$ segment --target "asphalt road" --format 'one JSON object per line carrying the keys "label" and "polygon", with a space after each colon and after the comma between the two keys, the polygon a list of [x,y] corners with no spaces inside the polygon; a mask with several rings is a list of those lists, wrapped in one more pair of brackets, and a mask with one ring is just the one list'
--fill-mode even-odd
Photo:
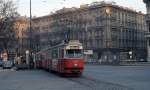
{"label": "asphalt road", "polygon": [[108,82],[115,84],[123,85],[124,86],[130,88],[134,90],[150,90],[150,66],[104,66],[94,65],[96,66],[92,65],[88,65],[85,70],[84,75],[88,77],[94,78],[101,81]]}
{"label": "asphalt road", "polygon": [[111,66],[87,65],[85,68],[85,69],[84,73],[82,77],[76,78],[70,77],[72,78],[67,78],[61,77],[55,74],[51,73],[41,70],[33,70],[19,71],[15,71],[12,69],[4,69],[6,70],[0,69],[0,90],[150,90],[150,66]]}
{"label": "asphalt road", "polygon": [[73,82],[69,80],[58,76],[54,74],[49,73],[41,70],[22,71],[5,70],[3,72],[1,69],[0,76],[0,90],[87,90],[89,89],[75,82]]}

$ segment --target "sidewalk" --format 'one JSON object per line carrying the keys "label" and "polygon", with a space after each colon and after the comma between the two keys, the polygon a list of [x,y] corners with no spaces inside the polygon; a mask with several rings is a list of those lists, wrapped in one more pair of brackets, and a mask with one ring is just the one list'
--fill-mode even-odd
{"label": "sidewalk", "polygon": [[150,62],[127,62],[113,63],[106,63],[92,62],[86,62],[86,64],[91,65],[89,64],[94,65],[104,65],[117,66],[150,66]]}
{"label": "sidewalk", "polygon": [[118,65],[127,66],[150,66],[150,62],[123,62]]}

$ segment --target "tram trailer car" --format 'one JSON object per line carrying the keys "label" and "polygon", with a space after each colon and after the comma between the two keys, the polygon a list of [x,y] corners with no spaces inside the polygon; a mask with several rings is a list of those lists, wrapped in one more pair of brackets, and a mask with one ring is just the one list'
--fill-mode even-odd
{"label": "tram trailer car", "polygon": [[35,60],[35,65],[37,69],[42,69],[42,60],[44,55],[43,55],[41,51],[35,54],[35,58],[36,62]]}
{"label": "tram trailer car", "polygon": [[66,76],[73,75],[81,76],[84,68],[84,64],[83,51],[83,47],[81,43],[77,40],[71,40],[71,42],[70,40],[68,44],[64,43],[54,46],[50,48],[45,49],[41,51],[35,56],[39,57],[36,59],[36,65],[37,63],[36,67],[38,68],[42,68],[46,70],[53,71],[57,72]]}

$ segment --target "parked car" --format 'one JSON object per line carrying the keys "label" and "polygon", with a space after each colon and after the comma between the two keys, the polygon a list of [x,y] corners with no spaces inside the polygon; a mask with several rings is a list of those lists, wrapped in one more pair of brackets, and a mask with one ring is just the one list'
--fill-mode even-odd
{"label": "parked car", "polygon": [[2,65],[3,69],[8,68],[12,68],[13,64],[13,62],[11,61],[4,61]]}
{"label": "parked car", "polygon": [[2,66],[3,62],[4,61],[0,60],[0,68]]}

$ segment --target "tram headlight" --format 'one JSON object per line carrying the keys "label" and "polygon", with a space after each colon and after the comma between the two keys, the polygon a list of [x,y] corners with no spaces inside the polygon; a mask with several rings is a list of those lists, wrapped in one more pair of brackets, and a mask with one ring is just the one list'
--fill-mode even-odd
{"label": "tram headlight", "polygon": [[79,66],[77,65],[79,64],[74,64],[75,67]]}

